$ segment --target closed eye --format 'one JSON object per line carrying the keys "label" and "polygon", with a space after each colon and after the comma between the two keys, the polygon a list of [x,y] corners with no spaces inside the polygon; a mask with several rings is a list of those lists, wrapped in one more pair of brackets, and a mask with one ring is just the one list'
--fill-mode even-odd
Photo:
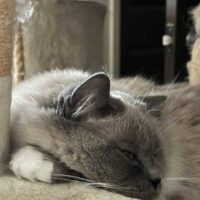
{"label": "closed eye", "polygon": [[121,152],[131,161],[138,161],[136,154],[132,152],[126,150],[120,149]]}

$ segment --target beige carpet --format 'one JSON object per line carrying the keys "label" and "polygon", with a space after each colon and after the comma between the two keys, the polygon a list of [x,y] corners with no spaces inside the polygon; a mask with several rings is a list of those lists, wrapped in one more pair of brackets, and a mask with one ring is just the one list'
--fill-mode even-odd
{"label": "beige carpet", "polygon": [[70,183],[62,184],[57,184],[51,185],[37,182],[33,183],[23,180],[18,180],[17,178],[11,177],[0,177],[0,200],[131,200],[131,198],[128,198],[121,195],[112,193],[107,191],[86,186],[82,184],[73,183],[69,184]]}

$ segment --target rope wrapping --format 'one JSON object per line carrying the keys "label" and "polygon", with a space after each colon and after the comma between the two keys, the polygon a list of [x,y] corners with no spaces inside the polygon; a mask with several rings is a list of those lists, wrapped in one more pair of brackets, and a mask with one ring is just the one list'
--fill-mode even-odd
{"label": "rope wrapping", "polygon": [[24,80],[25,73],[24,60],[24,48],[23,43],[22,30],[21,23],[18,23],[17,29],[15,33],[14,50],[14,62],[13,69],[14,71],[13,76],[14,85],[16,85],[22,81],[23,80]]}

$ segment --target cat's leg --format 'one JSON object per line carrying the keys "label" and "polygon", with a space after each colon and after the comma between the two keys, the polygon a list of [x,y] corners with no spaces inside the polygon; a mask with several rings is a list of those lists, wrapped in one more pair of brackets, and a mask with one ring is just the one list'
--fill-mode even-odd
{"label": "cat's leg", "polygon": [[10,167],[14,174],[19,177],[24,178],[31,181],[40,181],[48,183],[52,183],[52,175],[55,173],[63,173],[63,169],[56,162],[51,156],[41,151],[33,146],[26,146],[16,151],[18,152],[14,153],[10,162]]}

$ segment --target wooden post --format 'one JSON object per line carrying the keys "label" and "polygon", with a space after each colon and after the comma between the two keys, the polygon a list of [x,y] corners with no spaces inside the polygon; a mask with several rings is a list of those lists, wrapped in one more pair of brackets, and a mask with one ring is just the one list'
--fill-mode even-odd
{"label": "wooden post", "polygon": [[5,162],[7,158],[9,147],[9,125],[10,113],[11,91],[11,75],[12,59],[13,47],[12,43],[13,39],[13,28],[15,5],[14,0],[0,0],[0,174],[2,174],[5,168]]}
{"label": "wooden post", "polygon": [[114,77],[117,78],[120,76],[120,11],[121,1],[119,0],[109,0],[109,4],[108,8],[109,16],[109,44],[108,51],[109,57],[108,61],[109,69],[110,74]]}

